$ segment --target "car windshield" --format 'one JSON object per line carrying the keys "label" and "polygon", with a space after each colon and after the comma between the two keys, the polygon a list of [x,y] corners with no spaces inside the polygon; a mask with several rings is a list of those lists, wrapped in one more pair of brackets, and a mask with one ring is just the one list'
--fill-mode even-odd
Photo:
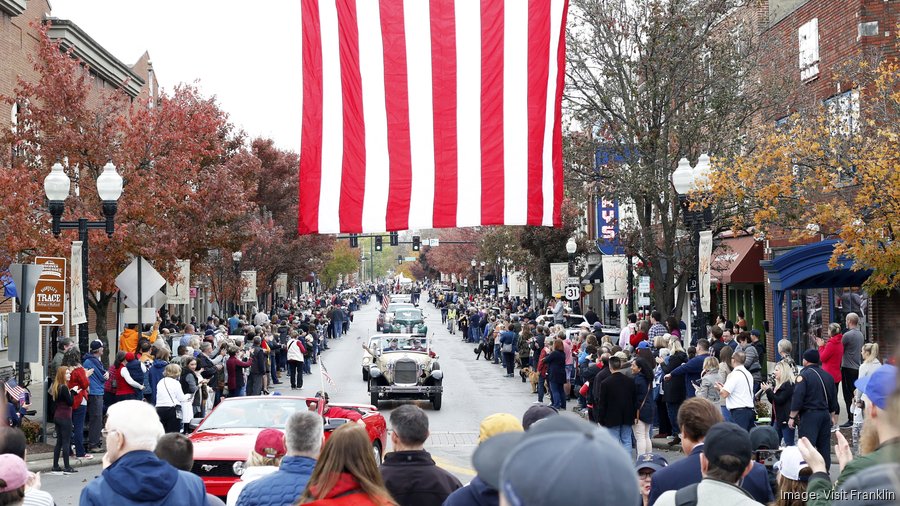
{"label": "car windshield", "polygon": [[395,312],[395,319],[400,320],[422,320],[422,316],[420,311],[416,310],[399,310]]}
{"label": "car windshield", "polygon": [[411,304],[407,303],[390,303],[387,309],[387,312],[395,312],[401,309],[412,309],[415,307]]}
{"label": "car windshield", "polygon": [[566,316],[566,320],[565,324],[566,328],[570,328],[579,326],[582,323],[586,321],[582,316],[572,317],[574,316]]}
{"label": "car windshield", "polygon": [[406,337],[399,337],[395,338],[385,339],[383,342],[383,352],[406,351],[425,351],[425,345],[424,338]]}
{"label": "car windshield", "polygon": [[270,428],[283,429],[289,416],[298,411],[303,411],[308,409],[305,399],[270,397],[265,397],[250,397],[239,399],[230,399],[220,403],[199,427],[198,430],[253,428]]}

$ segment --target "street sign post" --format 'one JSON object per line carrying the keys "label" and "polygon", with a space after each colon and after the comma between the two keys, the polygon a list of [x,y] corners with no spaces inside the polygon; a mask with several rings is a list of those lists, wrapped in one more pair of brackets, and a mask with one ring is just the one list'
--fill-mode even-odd
{"label": "street sign post", "polygon": [[565,298],[570,301],[574,301],[579,299],[580,294],[580,290],[578,286],[567,286],[565,289]]}

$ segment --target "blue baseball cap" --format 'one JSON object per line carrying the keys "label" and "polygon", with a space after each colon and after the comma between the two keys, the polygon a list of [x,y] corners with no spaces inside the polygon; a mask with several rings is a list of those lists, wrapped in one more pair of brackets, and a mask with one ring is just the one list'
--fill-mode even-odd
{"label": "blue baseball cap", "polygon": [[645,349],[650,348],[650,345],[648,341],[642,341],[637,345],[637,349]]}
{"label": "blue baseball cap", "polygon": [[654,453],[647,453],[638,456],[635,466],[635,470],[639,471],[642,469],[652,469],[654,472],[668,466],[667,460],[661,455]]}
{"label": "blue baseball cap", "polygon": [[868,397],[874,405],[883,410],[886,409],[888,399],[893,393],[897,386],[897,370],[896,366],[886,364],[879,367],[871,374],[863,378],[858,379],[855,383],[856,388],[864,395]]}

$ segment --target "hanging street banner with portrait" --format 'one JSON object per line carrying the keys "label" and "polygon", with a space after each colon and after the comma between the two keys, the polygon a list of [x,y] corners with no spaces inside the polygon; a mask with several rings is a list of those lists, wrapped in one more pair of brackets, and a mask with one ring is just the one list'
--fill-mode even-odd
{"label": "hanging street banner with portrait", "polygon": [[182,305],[190,303],[190,260],[177,260],[176,264],[178,268],[178,278],[174,284],[167,283],[166,288],[167,304]]}
{"label": "hanging street banner with portrait", "polygon": [[241,271],[241,303],[257,303],[257,272],[254,270],[250,271]]}
{"label": "hanging street banner with portrait", "polygon": [[625,255],[604,255],[602,258],[602,264],[604,280],[603,286],[604,290],[604,299],[619,299],[627,297],[627,260]]}
{"label": "hanging street banner with portrait", "polygon": [[551,296],[556,297],[562,297],[564,293],[568,277],[568,263],[550,263]]}
{"label": "hanging street banner with portrait", "polygon": [[699,291],[701,311],[706,312],[710,311],[711,296],[710,295],[711,257],[713,240],[711,231],[700,231],[699,240],[699,262],[698,273]]}
{"label": "hanging street banner with portrait", "polygon": [[70,292],[70,322],[73,327],[88,322],[83,294],[82,263],[82,241],[72,241],[71,255]]}

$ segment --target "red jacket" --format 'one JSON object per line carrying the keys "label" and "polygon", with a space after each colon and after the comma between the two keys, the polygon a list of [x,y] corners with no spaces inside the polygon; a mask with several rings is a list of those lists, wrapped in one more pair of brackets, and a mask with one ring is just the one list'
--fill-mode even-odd
{"label": "red jacket", "polygon": [[114,393],[117,396],[132,396],[135,394],[135,390],[122,376],[121,371],[126,367],[126,363],[122,361],[122,363],[116,370],[116,377],[117,385]]}
{"label": "red jacket", "polygon": [[819,348],[820,357],[822,364],[822,368],[832,376],[836,384],[841,382],[841,364],[843,353],[842,334],[839,333],[829,338],[825,345]]}
{"label": "red jacket", "polygon": [[538,362],[538,370],[540,378],[546,378],[548,373],[548,366],[544,362],[544,360],[547,355],[547,348],[545,347],[541,350]]}
{"label": "red jacket", "polygon": [[639,343],[647,339],[647,334],[642,332],[635,332],[630,337],[630,345],[636,349]]}
{"label": "red jacket", "polygon": [[89,380],[83,367],[77,367],[72,370],[69,382],[68,382],[67,386],[71,389],[77,386],[81,389],[74,395],[73,399],[72,410],[76,409],[81,406],[88,394],[90,385]]}
{"label": "red jacket", "polygon": [[[325,506],[386,506],[394,504],[393,502],[384,500],[377,500],[370,497],[361,489],[353,476],[348,473],[342,473],[334,487],[326,494],[325,498],[308,503],[306,504]],[[311,492],[316,493],[316,487],[311,487]]]}

